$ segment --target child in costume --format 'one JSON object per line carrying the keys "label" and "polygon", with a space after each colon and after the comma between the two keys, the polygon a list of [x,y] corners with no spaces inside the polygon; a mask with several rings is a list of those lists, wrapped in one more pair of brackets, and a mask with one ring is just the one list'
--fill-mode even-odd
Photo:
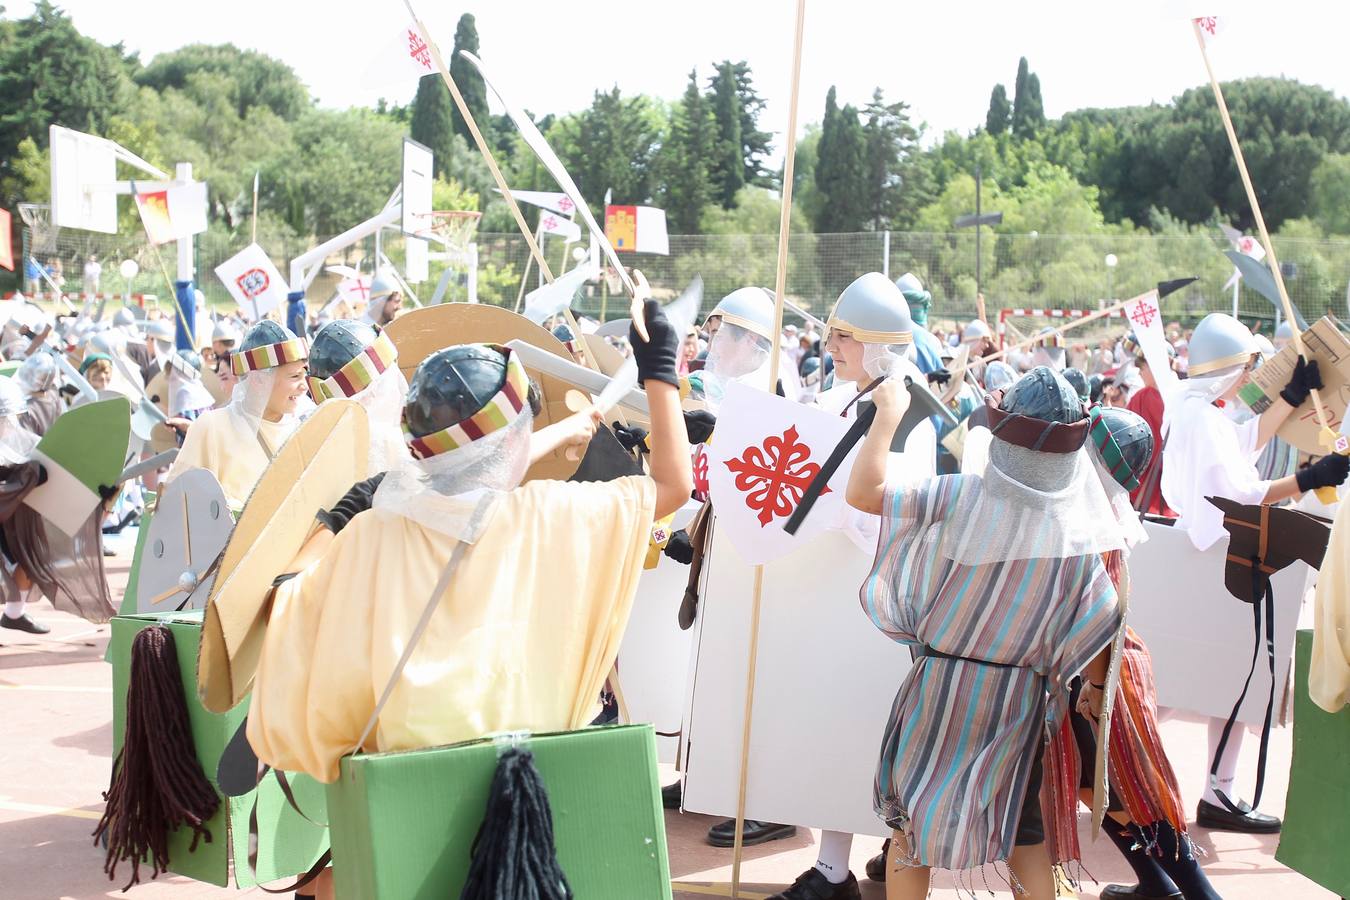
{"label": "child in costume", "polygon": [[333,320],[319,329],[310,347],[308,380],[310,395],[316,404],[335,398],[353,399],[364,407],[369,417],[371,444],[368,469],[372,475],[386,471],[407,458],[400,420],[409,385],[397,364],[397,351],[392,341],[369,324],[359,320]]}
{"label": "child in costume", "polygon": [[[1189,343],[1189,375],[1167,398],[1163,426],[1165,442],[1160,486],[1167,505],[1178,512],[1177,526],[1185,530],[1197,550],[1204,551],[1225,536],[1223,513],[1204,498],[1215,495],[1245,504],[1275,503],[1324,486],[1338,486],[1346,480],[1350,459],[1337,454],[1328,455],[1294,474],[1268,481],[1262,479],[1255,461],[1282,424],[1322,383],[1316,362],[1300,359],[1286,386],[1263,413],[1239,425],[1221,409],[1235,402],[1261,352],[1249,330],[1232,316],[1214,312],[1198,324]],[[1197,809],[1197,823],[1205,828],[1254,833],[1272,833],[1280,831],[1280,819],[1254,811],[1249,804],[1231,796],[1245,726],[1233,729]],[[1225,721],[1213,717],[1209,724],[1209,757],[1218,757]],[[1235,808],[1229,810],[1223,798],[1227,797]]]}
{"label": "child in costume", "polygon": [[232,508],[241,508],[268,464],[312,404],[305,396],[308,349],[305,341],[274,321],[264,320],[251,327],[238,352],[232,354],[233,368],[239,380],[226,407],[205,411],[192,424],[178,456],[165,479],[166,483],[188,468],[205,468],[217,478]]}
{"label": "child in costume", "polygon": [[898,692],[883,743],[875,784],[875,810],[894,829],[887,857],[887,892],[890,899],[926,897],[931,867],[964,870],[1007,860],[1013,885],[1037,900],[1051,900],[1055,891],[1040,813],[1041,754],[1047,736],[1068,710],[1070,678],[1082,671],[1094,684],[1105,681],[1110,642],[1120,624],[1116,595],[1100,555],[1123,546],[1113,513],[1084,444],[1089,427],[1080,399],[1060,375],[1040,366],[1013,386],[989,413],[993,440],[986,474],[941,476],[913,486],[887,484],[886,469],[892,435],[908,405],[909,395],[897,380],[888,380],[872,392],[878,411],[851,473],[846,500],[858,510],[882,516],[875,566],[860,592],[863,607],[876,626],[893,639],[913,646],[918,660]]}

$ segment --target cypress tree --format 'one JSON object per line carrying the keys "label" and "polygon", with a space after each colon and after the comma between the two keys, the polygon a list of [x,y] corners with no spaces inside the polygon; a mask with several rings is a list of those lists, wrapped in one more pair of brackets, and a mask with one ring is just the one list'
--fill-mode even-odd
{"label": "cypress tree", "polygon": [[[449,72],[479,128],[485,135],[489,133],[488,108],[485,85],[482,78],[474,67],[460,56],[460,51],[465,50],[477,56],[480,48],[473,14],[465,13],[459,19],[455,33],[452,57],[449,63]],[[454,133],[461,135],[467,140],[472,141],[471,133],[456,105],[451,112]]]}
{"label": "cypress tree", "polygon": [[454,132],[451,117],[453,101],[447,88],[438,73],[421,77],[413,104],[410,129],[412,138],[433,151],[435,172],[438,176],[447,178],[453,175],[448,169],[453,153]]}

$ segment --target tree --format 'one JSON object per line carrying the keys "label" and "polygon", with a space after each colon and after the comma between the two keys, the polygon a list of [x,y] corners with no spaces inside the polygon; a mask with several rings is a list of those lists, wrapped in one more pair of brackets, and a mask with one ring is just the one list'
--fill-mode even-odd
{"label": "tree", "polygon": [[457,174],[449,168],[453,154],[452,145],[457,137],[453,121],[453,102],[448,89],[438,73],[420,77],[413,105],[410,127],[411,137],[432,150],[434,155],[434,167],[436,175],[447,178]]}
{"label": "tree", "polygon": [[616,200],[627,203],[646,203],[652,199],[658,188],[656,168],[657,151],[664,141],[669,119],[659,102],[642,95],[625,98],[616,87],[607,92],[595,92],[591,106],[584,111],[560,118],[547,133],[547,138],[588,202],[596,205],[610,189]]}
{"label": "tree", "polygon": [[[673,112],[669,137],[662,149],[664,192],[663,204],[673,231],[678,234],[697,234],[705,207],[716,198],[718,186],[713,179],[711,166],[717,162],[721,143],[716,119],[699,87],[696,70],[692,70],[682,101]],[[739,158],[737,154],[735,173],[740,175]]]}
{"label": "tree", "polygon": [[741,133],[742,115],[735,71],[731,62],[723,62],[709,82],[710,94],[709,101],[715,122],[716,138],[710,152],[708,169],[715,189],[715,197],[724,208],[729,208],[734,204],[736,195],[745,182],[744,150]]}
{"label": "tree", "polygon": [[230,44],[218,45],[194,44],[157,56],[135,76],[136,84],[161,91],[171,88],[191,92],[191,76],[201,73],[212,73],[223,77],[228,85],[226,93],[238,116],[243,118],[251,106],[266,106],[284,120],[293,121],[301,116],[309,106],[309,92],[289,65],[253,50],[242,50]]}
{"label": "tree", "polygon": [[820,195],[821,207],[816,223],[816,232],[833,233],[862,231],[868,217],[867,202],[865,196],[867,183],[866,140],[857,110],[851,104],[838,109],[835,88],[831,87],[827,97],[815,172],[816,185]]}
{"label": "tree", "polygon": [[766,103],[756,92],[748,63],[744,60],[734,63],[726,61],[718,65],[718,71],[728,64],[735,78],[737,100],[740,113],[740,136],[744,183],[768,186],[774,182],[774,176],[765,167],[765,160],[770,150],[771,134],[758,128],[758,120]]}
{"label": "tree", "polygon": [[1350,154],[1332,154],[1323,158],[1311,175],[1314,217],[1325,232],[1335,235],[1350,235]]}
{"label": "tree", "polygon": [[1014,136],[1024,140],[1034,138],[1036,134],[1045,123],[1045,119],[1038,76],[1030,72],[1026,57],[1019,60],[1011,118],[1011,131]]}
{"label": "tree", "polygon": [[[449,67],[450,75],[462,95],[468,109],[481,130],[488,129],[488,108],[485,84],[480,74],[469,62],[461,57],[460,51],[467,51],[475,55],[479,54],[479,42],[474,15],[465,12],[458,21],[454,39],[452,58]],[[456,105],[451,113],[454,132],[468,140],[472,139],[471,132]]]}
{"label": "tree", "polygon": [[1005,133],[1009,127],[1011,115],[1011,109],[1004,86],[1000,83],[995,85],[992,91],[989,106],[986,118],[985,129],[989,135],[997,137]]}
{"label": "tree", "polygon": [[864,112],[866,123],[864,127],[866,179],[860,198],[868,223],[873,230],[887,229],[907,206],[914,211],[930,200],[926,190],[927,173],[920,161],[918,142],[921,132],[910,122],[907,103],[901,102],[886,104],[881,89],[877,88]]}

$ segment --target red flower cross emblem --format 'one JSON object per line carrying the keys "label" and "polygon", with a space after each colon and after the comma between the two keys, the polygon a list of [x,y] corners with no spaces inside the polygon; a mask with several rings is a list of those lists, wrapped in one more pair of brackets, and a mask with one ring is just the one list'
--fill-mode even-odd
{"label": "red flower cross emblem", "polygon": [[[727,460],[725,464],[736,476],[734,482],[737,489],[746,494],[745,503],[752,510],[756,510],[762,527],[777,517],[790,517],[810,482],[820,471],[820,464],[810,462],[811,448],[800,440],[796,428],[792,425],[781,436],[769,436],[762,444],[747,447],[739,458]],[[831,490],[826,486],[821,493],[827,493]]]}

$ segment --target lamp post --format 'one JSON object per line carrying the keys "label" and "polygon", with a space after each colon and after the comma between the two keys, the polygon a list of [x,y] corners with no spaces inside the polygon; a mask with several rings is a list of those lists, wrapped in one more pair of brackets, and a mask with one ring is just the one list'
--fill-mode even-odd
{"label": "lamp post", "polygon": [[976,291],[977,297],[981,292],[981,269],[982,265],[981,252],[981,225],[987,225],[991,226],[1001,224],[1003,217],[1002,212],[983,213],[981,208],[982,192],[982,174],[981,167],[977,162],[975,170],[976,196],[976,209],[974,214],[959,216],[954,221],[954,227],[959,229],[973,226],[975,230],[975,246],[976,256],[975,269]]}
{"label": "lamp post", "polygon": [[1113,253],[1108,253],[1105,257],[1105,263],[1107,271],[1107,289],[1106,293],[1108,303],[1114,299],[1112,283],[1113,271],[1118,263],[1118,257]]}
{"label": "lamp post", "polygon": [[119,266],[119,272],[124,279],[124,304],[130,305],[131,299],[131,282],[139,272],[139,264],[133,259],[124,259]]}

